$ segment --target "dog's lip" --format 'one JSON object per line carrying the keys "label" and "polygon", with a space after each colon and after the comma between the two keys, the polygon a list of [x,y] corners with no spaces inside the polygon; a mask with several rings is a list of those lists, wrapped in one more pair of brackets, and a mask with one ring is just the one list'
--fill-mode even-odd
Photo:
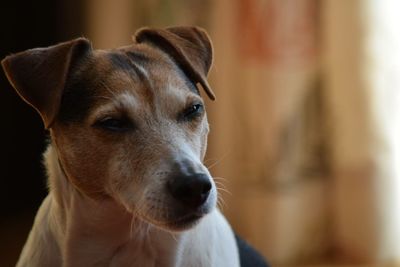
{"label": "dog's lip", "polygon": [[176,230],[188,228],[193,225],[201,219],[205,214],[206,213],[198,212],[193,212],[195,213],[190,213],[172,220],[169,220],[164,223],[164,225],[174,228],[176,228]]}
{"label": "dog's lip", "polygon": [[172,221],[171,223],[177,224],[181,224],[189,223],[189,222],[197,220],[203,217],[205,215],[201,214],[195,213],[193,214],[188,214],[177,219]]}
{"label": "dog's lip", "polygon": [[166,222],[166,224],[170,225],[174,225],[178,226],[183,225],[181,226],[189,225],[199,220],[210,212],[211,208],[206,205],[203,205],[197,208],[197,209],[187,213],[175,219]]}

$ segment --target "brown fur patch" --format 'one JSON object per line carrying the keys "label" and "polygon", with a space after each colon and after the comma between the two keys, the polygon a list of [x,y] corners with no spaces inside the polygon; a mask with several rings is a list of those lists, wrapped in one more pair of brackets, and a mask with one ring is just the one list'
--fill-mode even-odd
{"label": "brown fur patch", "polygon": [[[150,172],[148,166],[153,166],[170,155],[171,161],[181,144],[176,142],[181,139],[198,155],[203,154],[208,128],[200,125],[208,125],[203,116],[191,121],[180,121],[181,113],[192,103],[202,103],[201,97],[194,90],[193,85],[171,59],[161,51],[141,45],[141,49],[136,47],[107,51],[95,51],[72,72],[69,78],[61,104],[60,112],[52,130],[52,137],[59,150],[60,158],[69,179],[79,190],[92,197],[102,197],[112,194],[110,191],[128,187],[145,179],[144,177]],[[131,121],[135,129],[126,133],[118,133],[95,127],[96,121],[107,116],[119,118],[124,116]],[[132,61],[139,58],[138,62]]]}

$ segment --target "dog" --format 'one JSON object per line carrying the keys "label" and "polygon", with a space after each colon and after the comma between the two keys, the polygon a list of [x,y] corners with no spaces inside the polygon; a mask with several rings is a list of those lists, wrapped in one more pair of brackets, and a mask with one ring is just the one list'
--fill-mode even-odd
{"label": "dog", "polygon": [[32,229],[16,266],[74,266],[170,266],[195,267],[199,266],[234,267],[240,265],[238,247],[232,229],[217,207],[217,190],[215,182],[202,162],[205,156],[209,129],[203,100],[199,93],[201,88],[212,101],[215,96],[206,78],[212,64],[213,52],[210,38],[203,29],[196,27],[172,27],[164,29],[143,28],[136,32],[131,45],[109,50],[95,50],[87,39],[80,38],[45,48],[36,48],[8,56],[1,62],[7,78],[20,96],[39,113],[50,136],[50,143],[44,155],[48,178],[49,192],[37,214]]}

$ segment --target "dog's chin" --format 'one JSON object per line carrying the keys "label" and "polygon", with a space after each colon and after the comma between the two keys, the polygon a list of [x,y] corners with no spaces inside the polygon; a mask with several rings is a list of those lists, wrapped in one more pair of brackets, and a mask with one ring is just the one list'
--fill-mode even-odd
{"label": "dog's chin", "polygon": [[203,217],[207,215],[210,211],[204,212],[205,211],[201,212],[194,212],[188,213],[184,215],[178,216],[174,219],[170,218],[166,219],[155,219],[143,218],[151,224],[165,231],[172,232],[180,232],[191,229],[199,223]]}
{"label": "dog's chin", "polygon": [[[210,197],[208,201],[201,206],[195,209],[189,209],[181,206],[177,206],[172,210],[167,207],[158,207],[154,209],[154,205],[150,210],[145,208],[140,210],[140,212],[135,211],[135,208],[130,208],[128,205],[127,210],[131,213],[136,217],[144,222],[154,226],[162,230],[172,232],[180,232],[191,229],[199,223],[203,217],[212,212],[216,208],[216,204],[215,197]],[[169,210],[169,212],[159,212],[164,209]],[[153,213],[152,210],[159,211]]]}
{"label": "dog's chin", "polygon": [[179,232],[183,231],[188,230],[198,224],[200,221],[204,216],[205,215],[191,214],[187,214],[189,215],[183,216],[175,220],[172,220],[161,223],[162,224],[158,226],[165,230],[173,232]]}

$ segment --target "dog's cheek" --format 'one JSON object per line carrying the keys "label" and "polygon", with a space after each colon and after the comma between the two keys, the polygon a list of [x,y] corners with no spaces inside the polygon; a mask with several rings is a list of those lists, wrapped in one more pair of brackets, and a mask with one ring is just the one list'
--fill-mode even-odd
{"label": "dog's cheek", "polygon": [[200,138],[200,148],[201,160],[203,163],[206,154],[208,141],[208,134],[209,130],[208,125],[207,126],[203,131]]}
{"label": "dog's cheek", "polygon": [[107,162],[107,148],[100,148],[93,138],[90,138],[85,131],[80,131],[74,128],[63,129],[63,134],[53,134],[52,138],[56,145],[61,165],[70,183],[74,185],[79,191],[92,198],[102,198],[106,197],[105,187],[104,186],[106,177],[105,177]]}
{"label": "dog's cheek", "polygon": [[137,164],[134,159],[129,156],[130,154],[125,151],[125,149],[118,149],[115,156],[109,160],[108,164],[107,177],[108,178],[106,182],[107,192],[117,201],[125,206],[129,210],[133,209],[131,203],[135,203],[135,198],[136,200],[138,194],[134,190],[139,187],[138,184],[138,180],[135,176],[135,167]]}
{"label": "dog's cheek", "polygon": [[207,147],[207,143],[209,130],[209,126],[206,117],[204,117],[202,121],[196,128],[190,129],[186,136],[188,142],[192,148],[194,153],[198,156],[201,161],[203,161],[206,153]]}
{"label": "dog's cheek", "polygon": [[142,196],[142,193],[145,187],[146,182],[144,178],[147,171],[146,167],[152,166],[150,156],[143,151],[152,151],[146,146],[137,144],[144,144],[144,142],[133,138],[127,137],[126,140],[122,140],[119,146],[113,146],[113,152],[108,162],[107,173],[107,179],[106,183],[107,191],[116,201],[125,206],[128,210],[132,211]]}

